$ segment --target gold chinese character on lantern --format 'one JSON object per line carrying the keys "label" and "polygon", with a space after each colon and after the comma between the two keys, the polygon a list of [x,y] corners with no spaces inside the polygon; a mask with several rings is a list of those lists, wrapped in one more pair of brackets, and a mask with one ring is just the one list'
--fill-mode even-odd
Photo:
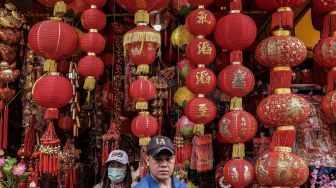
{"label": "gold chinese character on lantern", "polygon": [[242,89],[246,87],[246,80],[245,82],[246,75],[247,73],[239,69],[235,72],[234,71],[234,75],[232,83],[233,88],[240,88]]}
{"label": "gold chinese character on lantern", "polygon": [[205,54],[203,55],[207,54],[211,54],[212,50],[212,48],[209,42],[199,42],[198,45],[198,54]]}
{"label": "gold chinese character on lantern", "polygon": [[198,112],[199,110],[199,116],[202,117],[207,117],[208,113],[207,114],[208,110],[207,105],[205,104],[201,104],[197,105],[199,106]]}
{"label": "gold chinese character on lantern", "polygon": [[205,71],[197,72],[196,77],[196,85],[201,84],[210,84],[211,78],[208,72],[204,70]]}
{"label": "gold chinese character on lantern", "polygon": [[204,11],[199,11],[198,14],[197,19],[197,23],[202,24],[206,23],[210,24],[211,22],[211,21],[207,19],[207,13]]}

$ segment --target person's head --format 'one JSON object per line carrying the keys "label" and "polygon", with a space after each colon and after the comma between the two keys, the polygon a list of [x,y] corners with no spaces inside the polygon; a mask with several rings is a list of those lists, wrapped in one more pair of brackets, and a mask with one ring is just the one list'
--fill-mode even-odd
{"label": "person's head", "polygon": [[128,164],[129,163],[128,158],[128,156],[126,152],[122,150],[113,150],[109,155],[107,160],[106,163],[106,171],[103,180],[103,188],[110,187],[111,182],[112,184],[125,183],[126,186],[130,185],[131,181],[131,171]]}
{"label": "person's head", "polygon": [[163,181],[169,179],[172,175],[174,170],[175,158],[175,150],[174,146],[172,142],[169,138],[164,136],[159,135],[154,137],[153,137],[149,143],[147,150],[148,156],[149,171],[153,178],[159,181]]}

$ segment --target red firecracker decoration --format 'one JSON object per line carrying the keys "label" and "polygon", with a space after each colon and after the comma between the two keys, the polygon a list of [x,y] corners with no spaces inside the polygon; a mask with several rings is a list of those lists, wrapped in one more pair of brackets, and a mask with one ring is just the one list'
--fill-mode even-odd
{"label": "red firecracker decoration", "polygon": [[186,79],[186,85],[191,92],[197,94],[208,94],[214,90],[216,86],[216,77],[214,73],[210,70],[206,68],[197,68],[192,70],[191,70]]}
{"label": "red firecracker decoration", "polygon": [[136,105],[136,109],[141,110],[147,110],[148,108],[148,101],[153,99],[156,93],[156,88],[153,82],[144,78],[139,78],[139,79],[133,82],[130,86],[130,95],[131,95],[133,99],[137,101]]}
{"label": "red firecracker decoration", "polygon": [[224,176],[227,183],[236,188],[243,188],[248,187],[249,184],[251,184],[254,178],[254,168],[251,163],[243,159],[233,159],[225,163],[224,170]]}
{"label": "red firecracker decoration", "polygon": [[216,56],[216,49],[213,43],[210,41],[206,39],[202,38],[197,38],[199,39],[194,39],[187,45],[186,54],[187,59],[191,61],[193,64],[197,65],[199,64],[208,65],[214,61]]}
{"label": "red firecracker decoration", "polygon": [[186,26],[189,32],[194,35],[200,35],[205,36],[210,35],[213,31],[216,25],[216,19],[214,15],[209,11],[205,9],[201,8],[194,10],[188,14],[188,15],[186,19]]}

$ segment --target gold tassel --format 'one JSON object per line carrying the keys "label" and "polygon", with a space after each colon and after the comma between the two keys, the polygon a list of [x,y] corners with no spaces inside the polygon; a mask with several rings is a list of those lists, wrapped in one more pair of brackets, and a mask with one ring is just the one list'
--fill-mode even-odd
{"label": "gold tassel", "polygon": [[149,72],[149,65],[146,64],[142,64],[138,66],[137,69],[136,74],[139,75],[144,74],[148,74]]}
{"label": "gold tassel", "polygon": [[150,137],[143,137],[139,138],[139,144],[140,146],[144,146],[148,145],[151,139]]}
{"label": "gold tassel", "polygon": [[67,7],[65,3],[66,2],[60,1],[56,2],[56,3],[54,7],[54,10],[53,15],[56,17],[61,17],[66,13]]}
{"label": "gold tassel", "polygon": [[243,159],[245,156],[245,147],[243,143],[238,143],[240,144],[235,144],[233,145],[232,158],[235,159]]}
{"label": "gold tassel", "polygon": [[135,31],[133,32],[129,32],[124,35],[123,40],[123,46],[126,47],[126,45],[136,42],[152,42],[157,44],[157,49],[161,44],[161,36],[159,32],[147,31]]}
{"label": "gold tassel", "polygon": [[146,101],[140,101],[136,102],[136,109],[139,110],[147,110],[148,108],[148,102]]}
{"label": "gold tassel", "polygon": [[204,124],[196,124],[194,127],[193,132],[194,134],[202,137],[204,136],[204,131],[205,127],[204,129]]}
{"label": "gold tassel", "polygon": [[86,77],[85,81],[84,86],[83,88],[86,90],[89,90],[90,91],[94,89],[95,87],[95,78],[91,76],[87,76],[89,77]]}
{"label": "gold tassel", "polygon": [[144,24],[148,25],[149,23],[149,15],[147,11],[142,10],[138,10],[135,14],[134,22],[136,25],[140,24]]}
{"label": "gold tassel", "polygon": [[57,72],[57,64],[55,60],[48,59],[44,61],[44,71],[47,72]]}
{"label": "gold tassel", "polygon": [[242,107],[242,98],[240,97],[232,97],[231,99],[230,106],[230,110],[240,110],[244,109]]}

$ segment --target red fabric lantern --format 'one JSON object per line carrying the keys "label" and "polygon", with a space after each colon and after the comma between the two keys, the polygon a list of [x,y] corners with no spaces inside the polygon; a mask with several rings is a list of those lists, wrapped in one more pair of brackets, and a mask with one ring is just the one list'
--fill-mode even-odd
{"label": "red fabric lantern", "polygon": [[185,110],[185,114],[188,118],[191,121],[198,124],[205,124],[209,123],[214,120],[215,116],[216,118],[217,109],[216,105],[210,100],[206,98],[204,98],[198,97],[191,100],[186,104]]}
{"label": "red fabric lantern", "polygon": [[87,30],[91,29],[95,29],[100,30],[104,28],[106,24],[106,17],[104,13],[100,10],[95,8],[91,8],[84,11],[81,16],[81,23],[83,27]]}
{"label": "red fabric lantern", "polygon": [[312,0],[312,6],[315,12],[319,13],[320,14],[325,14],[330,12],[336,9],[336,2],[333,0]]}
{"label": "red fabric lantern", "polygon": [[307,0],[290,0],[286,1],[280,0],[254,0],[255,2],[258,6],[259,7],[264,10],[268,10],[271,11],[277,9],[281,7],[289,7],[294,8],[304,3]]}
{"label": "red fabric lantern", "polygon": [[187,77],[186,78],[186,85],[191,92],[197,94],[208,94],[214,90],[216,86],[216,77],[214,73],[210,70],[206,68],[198,68],[191,70]]}
{"label": "red fabric lantern", "polygon": [[253,73],[247,68],[239,64],[234,64],[229,66],[221,71],[218,78],[219,86],[222,91],[223,92],[231,96],[241,97],[245,96],[250,93],[253,89],[254,88],[255,80]]}
{"label": "red fabric lantern", "polygon": [[238,111],[232,111],[228,113],[225,114],[220,121],[218,127],[219,125],[219,130],[221,134],[224,141],[233,144],[241,143],[246,142],[253,138],[256,133],[258,126],[256,119],[249,113],[245,111],[241,110],[236,110]]}
{"label": "red fabric lantern", "polygon": [[[131,127],[133,134],[140,138],[146,138],[148,141],[148,138],[154,136],[157,134],[158,128],[158,124],[156,118],[155,118],[147,113],[146,112],[142,112],[132,120]],[[139,144],[142,145],[146,145],[144,142],[143,144]]]}
{"label": "red fabric lantern", "polygon": [[102,74],[104,70],[104,64],[101,59],[95,56],[86,56],[80,60],[78,64],[78,70],[81,76],[86,77],[90,77],[99,78]]}
{"label": "red fabric lantern", "polygon": [[58,123],[58,127],[63,130],[69,132],[71,132],[73,129],[74,123],[75,123],[73,119],[72,118],[68,116],[64,116],[64,117],[59,118]]}
{"label": "red fabric lantern", "polygon": [[131,44],[127,46],[128,52],[128,54],[130,58],[130,61],[136,65],[146,64],[147,65],[154,63],[156,56],[156,54],[157,44],[150,42],[136,42]]}
{"label": "red fabric lantern", "polygon": [[222,47],[220,48],[230,50],[232,51],[237,50],[241,50],[251,45],[256,38],[257,30],[255,22],[250,17],[243,14],[230,14],[223,17],[218,21],[215,30],[214,35],[216,42]]}
{"label": "red fabric lantern", "polygon": [[135,2],[136,1],[124,0],[117,0],[117,3],[122,7],[131,13],[134,13],[138,11],[139,10],[144,10],[148,12],[150,12],[154,10],[159,10],[167,7],[170,2],[170,0],[138,0]]}
{"label": "red fabric lantern", "polygon": [[278,66],[288,66],[293,67],[302,63],[305,59],[307,54],[307,50],[305,44],[299,39],[295,37],[291,36],[274,36],[267,38],[260,42],[257,47],[255,53],[256,60],[262,65],[268,67],[272,68]]}
{"label": "red fabric lantern", "polygon": [[102,61],[103,61],[105,66],[112,66],[117,63],[118,59],[117,61],[117,56],[116,54],[108,53],[104,53],[101,57]]}
{"label": "red fabric lantern", "polygon": [[254,178],[254,168],[251,163],[243,159],[234,159],[226,162],[224,168],[224,176],[227,183],[236,188],[241,188],[248,187],[249,184],[251,184]]}
{"label": "red fabric lantern", "polygon": [[104,37],[100,34],[96,32],[90,32],[82,35],[80,38],[79,44],[81,49],[86,52],[91,52],[97,54],[101,53],[104,50],[105,46],[105,41]]}
{"label": "red fabric lantern", "polygon": [[148,105],[147,101],[152,100],[154,97],[156,93],[156,88],[154,84],[151,80],[143,79],[144,78],[140,78],[132,83],[131,84],[129,90],[130,94],[133,99],[137,101],[136,108],[137,109],[148,109]]}
{"label": "red fabric lantern", "polygon": [[215,28],[216,24],[216,19],[214,15],[209,11],[205,9],[196,9],[189,13],[186,19],[186,26],[189,32],[194,35],[199,35],[206,36],[211,34]]}
{"label": "red fabric lantern", "polygon": [[98,9],[99,8],[100,8],[104,6],[107,0],[84,0],[84,2],[88,5],[96,5]]}
{"label": "red fabric lantern", "polygon": [[28,38],[28,42],[32,50],[37,54],[49,59],[54,59],[54,60],[58,59],[62,56],[69,55],[73,54],[77,48],[78,44],[78,35],[75,29],[69,25],[61,21],[55,20],[49,20],[47,21],[39,22],[32,27],[29,33]]}
{"label": "red fabric lantern", "polygon": [[303,160],[298,156],[289,152],[274,151],[269,153],[268,153],[261,157],[257,162],[255,168],[255,174],[258,181],[260,185],[267,186],[271,186],[276,187],[274,186],[285,187],[298,187],[305,183],[308,178],[309,174],[309,170],[307,165],[304,160]]}
{"label": "red fabric lantern", "polygon": [[216,49],[214,44],[210,41],[206,39],[202,38],[196,38],[198,39],[194,39],[187,45],[186,54],[187,59],[191,61],[193,64],[200,65],[198,64],[208,65],[213,62],[216,56]]}
{"label": "red fabric lantern", "polygon": [[[51,7],[55,5],[56,2],[61,1],[59,0],[38,0],[40,3],[46,6],[47,6]],[[61,0],[63,1],[66,3],[70,3],[74,0]]]}
{"label": "red fabric lantern", "polygon": [[329,37],[322,40],[315,46],[314,51],[314,57],[315,61],[319,66],[331,68],[334,67],[336,67],[336,37]]}
{"label": "red fabric lantern", "polygon": [[332,91],[332,92],[327,93],[323,98],[321,102],[320,107],[322,111],[327,118],[333,122],[336,122],[336,104],[334,99],[336,98],[336,91]]}
{"label": "red fabric lantern", "polygon": [[188,0],[188,2],[189,2],[191,6],[195,7],[202,6],[206,7],[210,5],[215,1],[213,0]]}
{"label": "red fabric lantern", "polygon": [[286,126],[289,125],[295,126],[300,124],[304,122],[309,118],[311,109],[309,103],[304,98],[294,94],[288,93],[278,94],[271,95],[264,99],[260,102],[257,108],[257,115],[264,125],[272,127]]}

